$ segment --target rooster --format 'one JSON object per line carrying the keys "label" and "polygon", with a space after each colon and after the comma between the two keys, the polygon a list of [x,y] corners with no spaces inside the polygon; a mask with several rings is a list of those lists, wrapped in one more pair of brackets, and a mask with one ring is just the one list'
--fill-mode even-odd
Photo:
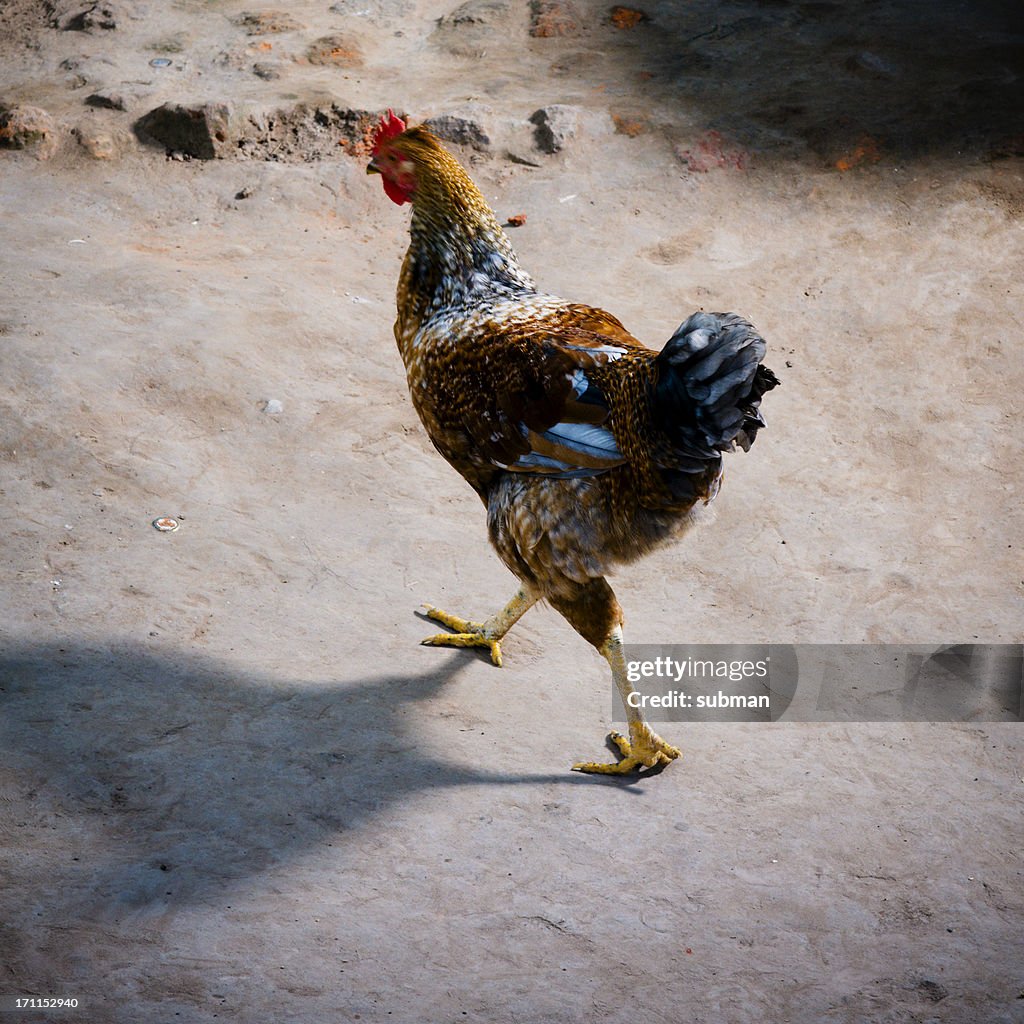
{"label": "rooster", "polygon": [[631,693],[622,646],[623,611],[605,577],[614,565],[630,562],[682,532],[720,489],[723,452],[750,446],[764,421],[758,409],[763,394],[779,381],[761,362],[766,344],[747,321],[734,314],[696,313],[678,328],[660,353],[644,347],[611,313],[538,291],[477,187],[459,163],[424,126],[409,127],[389,109],[376,129],[368,172],[382,175],[385,194],[398,205],[412,204],[411,242],[400,273],[394,333],[407,373],[412,402],[434,446],[476,491],[486,507],[490,541],[522,585],[502,611],[480,623],[425,605],[428,617],[452,630],[423,640],[426,645],[485,648],[500,667],[502,638],[535,602],[545,599],[607,660],[627,714],[628,737],[613,731],[609,738],[621,756],[614,763],[580,762],[572,767],[581,772],[623,774],[664,767],[681,753],[654,732],[628,698]]}

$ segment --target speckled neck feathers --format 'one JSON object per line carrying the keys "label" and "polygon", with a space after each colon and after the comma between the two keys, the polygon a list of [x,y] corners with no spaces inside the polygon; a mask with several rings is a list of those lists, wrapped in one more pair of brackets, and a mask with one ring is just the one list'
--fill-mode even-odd
{"label": "speckled neck feathers", "polygon": [[500,298],[536,292],[531,277],[522,269],[508,239],[480,192],[458,162],[424,129],[411,129],[401,138],[401,148],[415,163],[416,182],[411,229],[411,241],[404,265],[399,291],[400,315],[404,330],[414,331],[435,313],[448,309],[486,302],[489,296]]}

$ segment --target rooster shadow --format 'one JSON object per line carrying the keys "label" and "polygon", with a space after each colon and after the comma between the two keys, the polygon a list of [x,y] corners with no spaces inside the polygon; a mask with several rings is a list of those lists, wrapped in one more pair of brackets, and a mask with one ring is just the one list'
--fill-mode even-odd
{"label": "rooster shadow", "polygon": [[59,876],[76,862],[74,887],[84,904],[137,908],[154,903],[189,903],[289,861],[385,817],[391,807],[424,791],[477,786],[606,785],[638,796],[637,778],[622,780],[568,773],[502,773],[444,759],[434,744],[418,735],[426,701],[436,697],[476,659],[458,651],[435,668],[421,674],[388,674],[342,683],[253,676],[249,669],[181,651],[166,654],[136,646],[97,648],[64,643],[9,651],[0,660],[0,751],[19,777],[15,804],[26,817],[49,819],[64,865],[55,864]]}

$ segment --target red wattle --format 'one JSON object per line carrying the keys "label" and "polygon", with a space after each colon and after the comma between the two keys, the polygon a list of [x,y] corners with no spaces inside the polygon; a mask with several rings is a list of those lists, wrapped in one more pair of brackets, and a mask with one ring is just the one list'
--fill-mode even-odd
{"label": "red wattle", "polygon": [[402,189],[398,184],[385,177],[383,181],[384,190],[386,194],[392,201],[398,205],[402,205],[411,201],[407,192]]}

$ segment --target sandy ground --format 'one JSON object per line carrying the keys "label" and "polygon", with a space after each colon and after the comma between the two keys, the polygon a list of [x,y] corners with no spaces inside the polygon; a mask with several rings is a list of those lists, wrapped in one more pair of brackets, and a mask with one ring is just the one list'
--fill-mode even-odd
{"label": "sandy ground", "polygon": [[[325,0],[287,4],[287,32],[247,34],[241,1],[91,5],[0,2],[0,101],[47,109],[56,128],[42,148],[0,152],[0,489],[3,524],[0,693],[0,995],[75,995],[84,1022],[752,1022],[1007,1022],[1023,1020],[1022,734],[1018,723],[666,726],[685,757],[658,777],[627,784],[569,774],[574,759],[601,756],[611,696],[605,665],[551,610],[535,609],[508,638],[501,672],[475,653],[421,648],[420,601],[483,617],[503,604],[515,584],[488,547],[479,501],[431,449],[411,409],[390,326],[407,222],[348,146],[309,161],[309,139],[251,159],[182,160],[136,138],[131,125],[162,102],[231,102],[233,125],[301,105],[463,116],[486,128],[489,145],[458,150],[500,215],[528,214],[512,241],[543,288],[608,308],[655,348],[692,309],[737,309],[759,325],[784,385],[764,402],[769,425],[749,455],[732,457],[714,523],[616,578],[631,640],[649,642],[1020,642],[1022,617],[1021,280],[1024,257],[1021,27],[1011,4],[651,3],[616,27],[603,4],[554,5],[545,16],[568,34],[531,37],[525,4],[482,3],[452,19],[448,0]],[[528,117],[551,102],[575,106],[580,130],[556,156],[537,150]],[[61,30],[51,23],[88,10],[117,27]],[[102,90],[122,93],[124,111],[85,104]],[[335,33],[326,64],[310,63],[310,46]],[[161,535],[150,522],[177,515],[181,529]]]}

